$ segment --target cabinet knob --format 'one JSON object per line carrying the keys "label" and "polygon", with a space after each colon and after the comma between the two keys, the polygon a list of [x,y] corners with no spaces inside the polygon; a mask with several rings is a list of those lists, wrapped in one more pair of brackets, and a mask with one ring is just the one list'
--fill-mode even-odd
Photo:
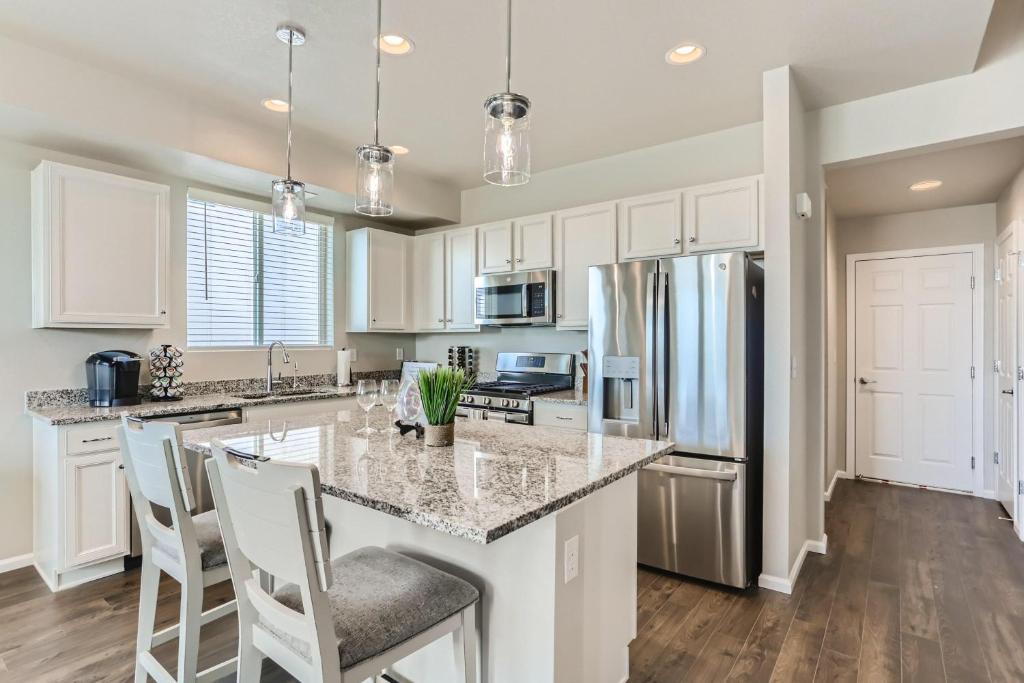
{"label": "cabinet knob", "polygon": [[374,318],[372,319],[371,320],[372,323],[376,323],[376,319]]}
{"label": "cabinet knob", "polygon": [[522,261],[522,259],[520,258],[516,258],[516,262],[518,263]]}
{"label": "cabinet knob", "polygon": [[563,314],[560,313],[555,316],[559,319],[561,319],[563,318]]}
{"label": "cabinet knob", "polygon": [[165,310],[161,310],[160,313],[160,315],[166,315],[167,313],[167,311]]}
{"label": "cabinet knob", "polygon": [[445,321],[446,320],[442,318],[437,320],[438,323],[444,323]]}
{"label": "cabinet knob", "polygon": [[507,264],[510,263],[511,263],[511,258],[506,258],[505,261]]}
{"label": "cabinet knob", "polygon": [[677,238],[673,240],[673,243],[676,245],[680,244],[681,240]]}
{"label": "cabinet knob", "polygon": [[123,464],[119,464],[118,467],[119,470],[123,470],[125,469]]}
{"label": "cabinet knob", "polygon": [[453,319],[447,319],[446,322],[448,323],[452,323],[453,321]]}
{"label": "cabinet knob", "polygon": [[688,242],[693,243],[696,241],[696,237],[691,235],[688,239]]}

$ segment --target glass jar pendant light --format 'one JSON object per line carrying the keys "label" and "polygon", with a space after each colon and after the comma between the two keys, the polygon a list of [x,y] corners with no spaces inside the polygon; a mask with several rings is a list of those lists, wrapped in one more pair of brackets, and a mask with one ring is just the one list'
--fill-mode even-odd
{"label": "glass jar pendant light", "polygon": [[511,92],[511,0],[507,0],[506,88],[505,92],[494,94],[484,102],[484,178],[487,183],[502,186],[513,186],[527,183],[530,178],[530,155],[529,132],[531,103],[527,97]]}
{"label": "glass jar pendant light", "polygon": [[292,101],[293,79],[292,57],[293,47],[303,45],[306,39],[302,30],[290,25],[282,25],[277,28],[276,33],[277,38],[288,45],[288,87],[287,130],[287,178],[272,181],[272,198],[273,232],[278,233],[305,234],[305,184],[291,178],[292,130]]}
{"label": "glass jar pendant light", "polygon": [[355,211],[360,214],[370,216],[389,216],[393,214],[392,198],[394,166],[394,154],[390,148],[379,144],[380,87],[381,81],[381,0],[377,0],[376,60],[376,80],[374,126],[374,143],[357,147],[357,182],[355,202]]}

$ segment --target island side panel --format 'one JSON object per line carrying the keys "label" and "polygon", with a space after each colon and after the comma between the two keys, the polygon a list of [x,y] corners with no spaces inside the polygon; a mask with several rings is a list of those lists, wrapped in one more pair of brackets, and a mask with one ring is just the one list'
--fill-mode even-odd
{"label": "island side panel", "polygon": [[[332,526],[331,555],[336,557],[368,545],[382,546],[408,555],[466,579],[482,591],[482,614],[478,617],[482,646],[481,683],[555,683],[555,653],[560,644],[555,634],[556,574],[555,544],[556,515],[549,515],[492,543],[484,545],[437,531],[328,495],[323,496],[325,516]],[[420,681],[455,681],[452,637],[446,636],[403,660],[393,668],[397,680]]]}
{"label": "island side panel", "polygon": [[[629,677],[629,644],[636,635],[636,593],[637,477],[634,473],[590,495],[576,504],[558,512],[556,530],[556,680],[560,683],[621,683]],[[579,575],[565,584],[565,546],[574,535],[579,537]]]}

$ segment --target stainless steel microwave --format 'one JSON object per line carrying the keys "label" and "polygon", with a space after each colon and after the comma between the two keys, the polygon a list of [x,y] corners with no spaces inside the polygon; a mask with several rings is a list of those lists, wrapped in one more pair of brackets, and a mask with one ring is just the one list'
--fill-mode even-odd
{"label": "stainless steel microwave", "polygon": [[550,325],[554,323],[554,270],[549,270],[532,271],[479,276],[475,278],[475,324],[493,326]]}

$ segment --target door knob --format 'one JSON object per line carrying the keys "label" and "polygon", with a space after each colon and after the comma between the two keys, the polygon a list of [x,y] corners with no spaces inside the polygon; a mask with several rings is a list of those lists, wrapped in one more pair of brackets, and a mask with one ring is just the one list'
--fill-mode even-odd
{"label": "door knob", "polygon": [[864,385],[877,383],[877,381],[875,380],[869,380],[861,376],[858,380],[859,384]]}

